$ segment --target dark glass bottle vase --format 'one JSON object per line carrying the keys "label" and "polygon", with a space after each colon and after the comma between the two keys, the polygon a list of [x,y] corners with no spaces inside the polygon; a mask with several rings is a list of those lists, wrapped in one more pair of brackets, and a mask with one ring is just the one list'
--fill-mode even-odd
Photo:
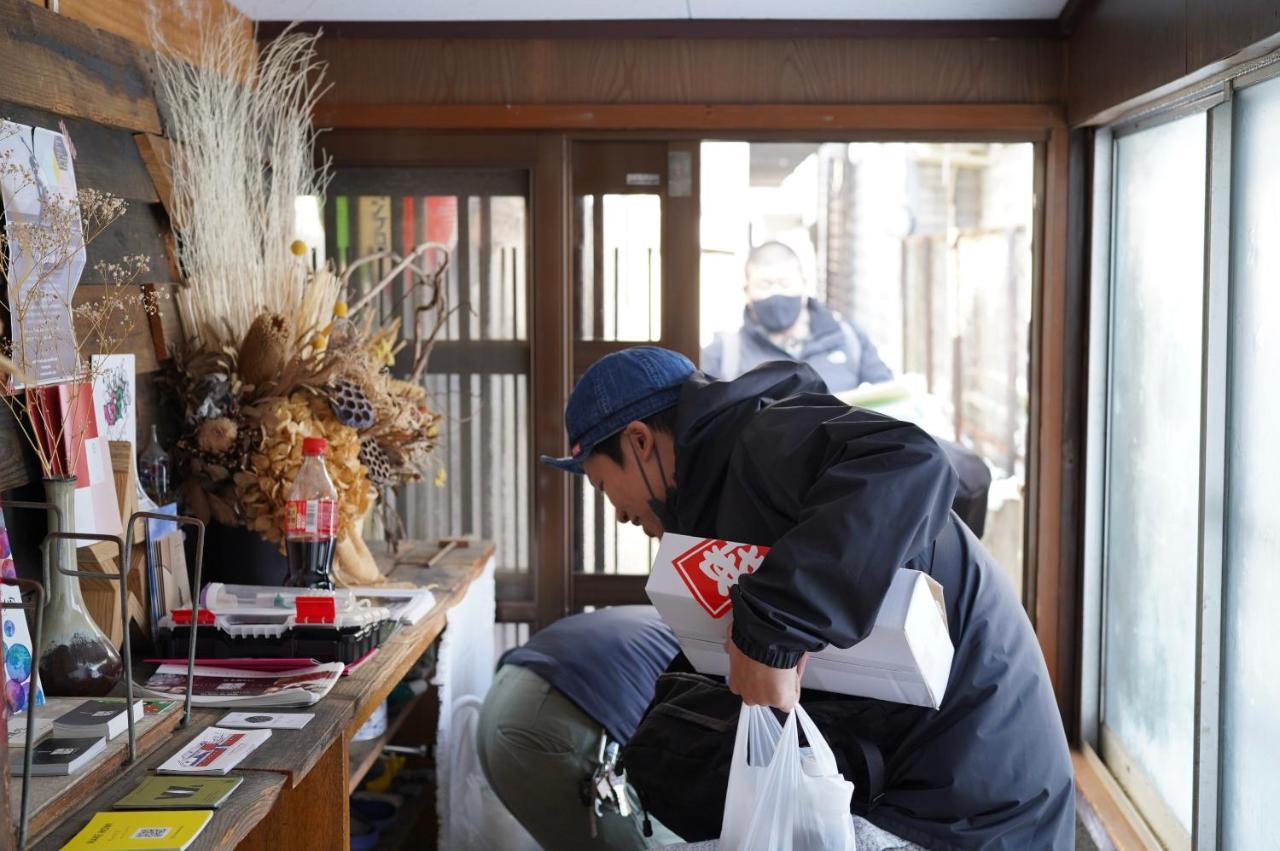
{"label": "dark glass bottle vase", "polygon": [[[123,665],[120,655],[111,641],[94,622],[83,601],[78,577],[66,575],[57,569],[77,570],[76,541],[52,539],[45,542],[50,551],[48,558],[47,599],[43,612],[40,678],[45,694],[53,696],[94,697],[106,695],[123,677]],[[74,499],[76,478],[45,479],[44,486],[47,501],[61,509],[64,529],[75,530]],[[57,515],[50,511],[47,524],[51,531],[58,529]]]}

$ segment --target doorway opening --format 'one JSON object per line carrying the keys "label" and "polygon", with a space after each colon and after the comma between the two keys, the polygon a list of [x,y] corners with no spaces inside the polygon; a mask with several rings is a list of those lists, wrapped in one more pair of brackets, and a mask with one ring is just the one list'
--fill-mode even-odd
{"label": "doorway opening", "polygon": [[[971,523],[1021,594],[1023,585],[1033,261],[1035,152],[1032,143],[832,142],[820,143],[709,141],[702,143],[700,178],[700,343],[703,369],[738,374],[762,360],[801,359],[814,365],[833,391],[846,401],[912,422],[985,464],[992,477],[985,508]],[[808,297],[805,329],[770,331],[782,321],[750,306],[790,288]],[[799,281],[782,282],[789,255],[798,266]],[[763,259],[748,288],[748,259]],[[751,254],[769,242],[784,248]]]}

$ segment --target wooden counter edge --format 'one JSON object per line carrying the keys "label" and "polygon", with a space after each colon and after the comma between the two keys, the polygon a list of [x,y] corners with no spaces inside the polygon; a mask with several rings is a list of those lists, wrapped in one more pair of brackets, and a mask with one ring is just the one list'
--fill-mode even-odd
{"label": "wooden counter edge", "polygon": [[416,661],[439,636],[444,628],[447,611],[458,605],[496,551],[496,543],[483,541],[472,548],[456,550],[450,555],[471,555],[473,550],[477,552],[471,563],[464,582],[453,588],[446,598],[437,601],[434,613],[417,624],[400,632],[395,638],[403,638],[412,641],[412,651],[405,654],[395,665],[384,672],[375,689],[367,693],[354,704],[353,717],[347,728],[346,735],[350,738],[386,698]]}

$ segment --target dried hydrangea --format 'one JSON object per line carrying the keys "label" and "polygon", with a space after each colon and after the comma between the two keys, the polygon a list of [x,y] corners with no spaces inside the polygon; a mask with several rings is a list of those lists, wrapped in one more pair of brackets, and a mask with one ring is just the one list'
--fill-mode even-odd
{"label": "dried hydrangea", "polygon": [[295,392],[287,399],[270,399],[256,405],[248,416],[261,427],[263,436],[259,447],[248,455],[247,469],[234,473],[233,478],[243,521],[247,527],[271,542],[282,542],[288,493],[302,463],[302,439],[311,436],[324,437],[329,442],[324,462],[337,491],[339,507],[338,536],[343,539],[357,531],[357,525],[370,507],[372,495],[364,466],[359,462],[360,438],[357,430],[338,423],[325,399],[303,392]]}

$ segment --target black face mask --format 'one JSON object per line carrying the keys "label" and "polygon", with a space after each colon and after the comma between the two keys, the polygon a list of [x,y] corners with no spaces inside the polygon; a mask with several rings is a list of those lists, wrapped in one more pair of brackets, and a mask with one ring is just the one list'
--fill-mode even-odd
{"label": "black face mask", "polygon": [[648,504],[655,516],[662,525],[664,532],[678,533],[678,520],[676,511],[677,497],[677,490],[675,484],[667,484],[667,479],[660,454],[655,447],[655,453],[663,483],[666,487],[665,499],[658,499],[647,477],[635,444],[630,442],[636,463],[650,496]]}
{"label": "black face mask", "polygon": [[803,296],[793,295],[774,295],[759,301],[753,302],[751,308],[756,318],[765,329],[772,333],[782,332],[792,327],[796,323],[803,305]]}

